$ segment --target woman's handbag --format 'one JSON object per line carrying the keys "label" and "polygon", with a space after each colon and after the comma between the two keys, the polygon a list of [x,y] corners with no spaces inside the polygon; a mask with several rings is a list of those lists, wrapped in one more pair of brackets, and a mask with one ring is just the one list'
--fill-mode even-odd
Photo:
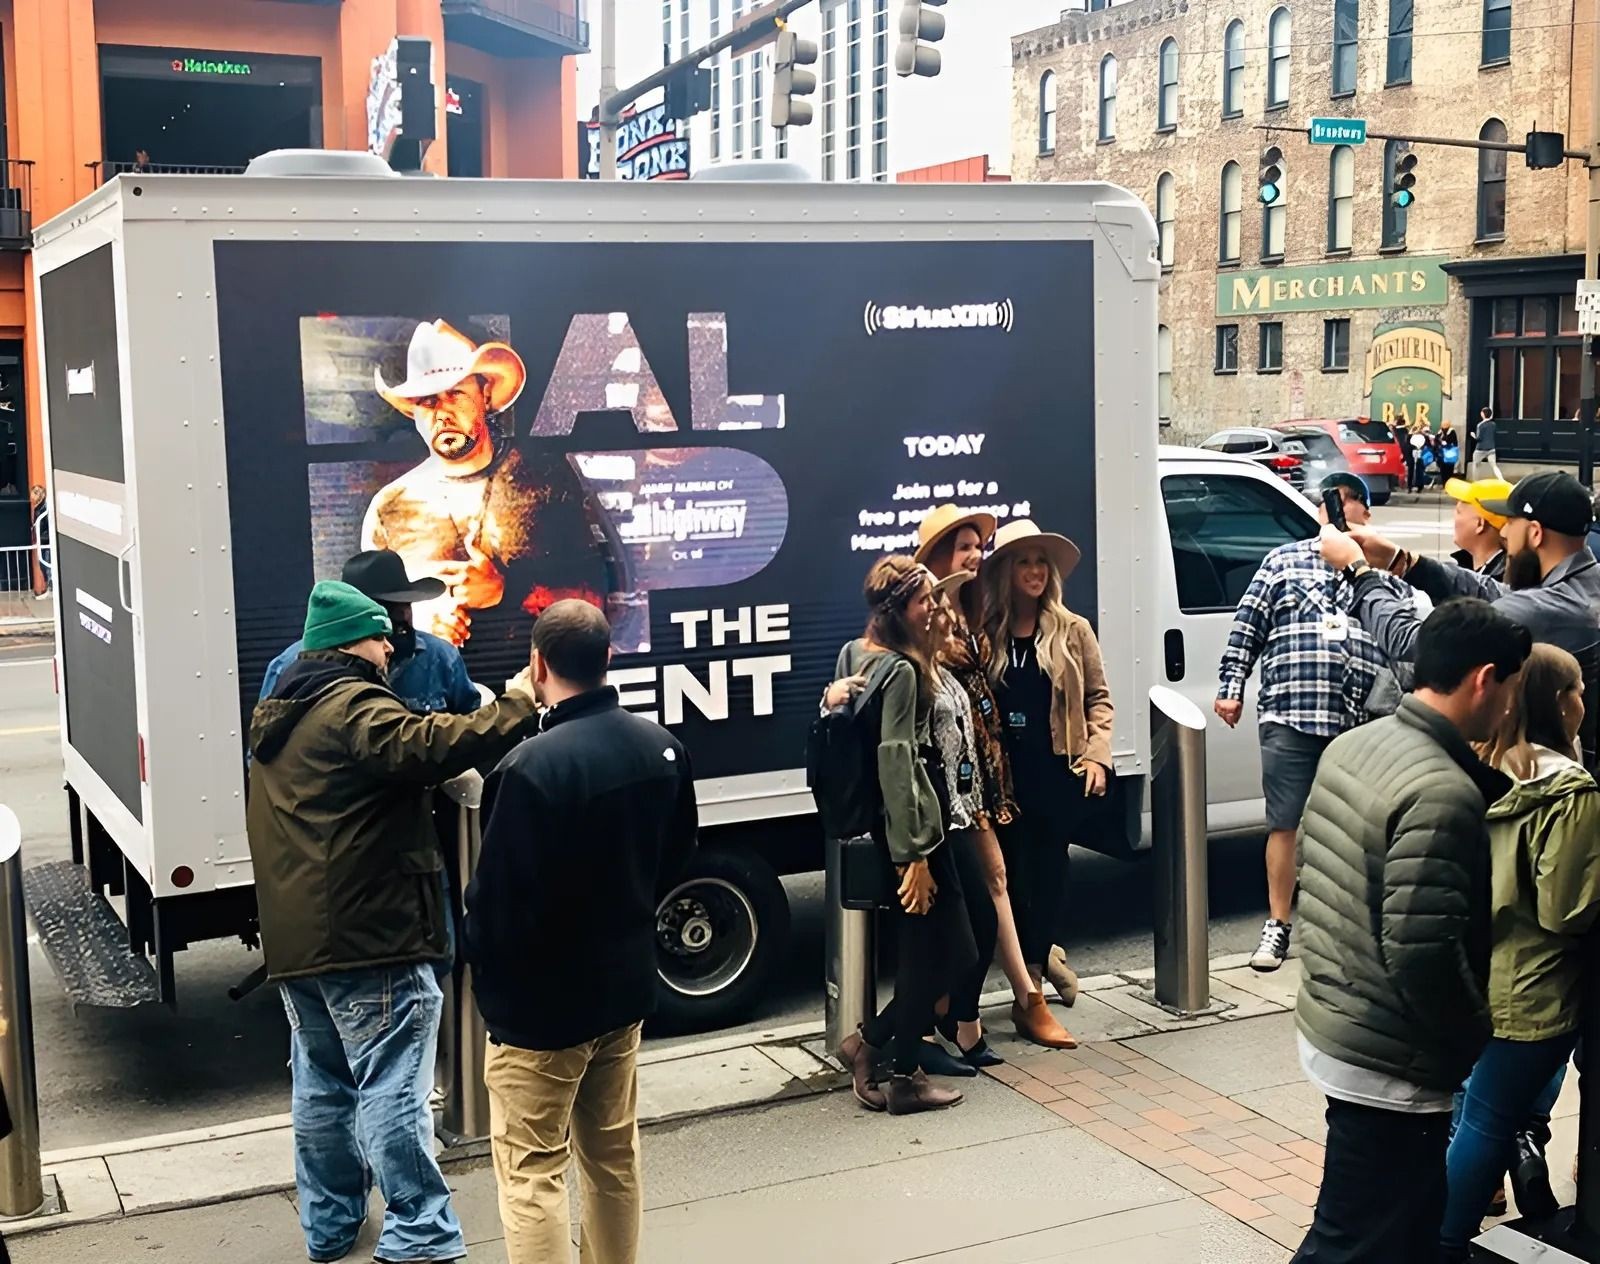
{"label": "woman's handbag", "polygon": [[869,834],[838,840],[840,875],[840,903],[845,909],[863,911],[897,907],[900,878],[891,860],[886,846],[876,838]]}

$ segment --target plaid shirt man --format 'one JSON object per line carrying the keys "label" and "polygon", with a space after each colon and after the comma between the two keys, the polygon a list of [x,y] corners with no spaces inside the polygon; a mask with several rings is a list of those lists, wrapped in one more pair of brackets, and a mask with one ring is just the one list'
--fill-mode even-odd
{"label": "plaid shirt man", "polygon": [[1260,723],[1278,723],[1312,736],[1332,738],[1368,719],[1365,705],[1384,660],[1379,647],[1357,621],[1347,615],[1339,589],[1346,583],[1321,557],[1317,537],[1277,547],[1266,556],[1240,603],[1220,666],[1219,698],[1242,701],[1246,680],[1259,658],[1263,667],[1258,709]]}

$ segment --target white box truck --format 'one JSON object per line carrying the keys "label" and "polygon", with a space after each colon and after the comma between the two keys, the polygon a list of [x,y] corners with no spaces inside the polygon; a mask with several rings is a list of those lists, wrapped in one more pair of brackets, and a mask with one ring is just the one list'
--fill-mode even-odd
{"label": "white box truck", "polygon": [[[840,644],[862,630],[861,578],[877,555],[911,547],[921,515],[943,501],[1034,519],[1075,539],[1086,556],[1066,594],[1099,628],[1115,698],[1118,796],[1097,846],[1139,850],[1150,685],[1175,682],[1208,707],[1232,608],[1266,549],[1314,531],[1307,504],[1251,462],[1158,447],[1155,227],[1139,199],[1109,185],[913,186],[719,182],[593,184],[281,174],[228,177],[123,176],[39,230],[34,255],[56,549],[61,723],[74,859],[31,871],[28,894],[47,949],[75,998],[104,1005],[174,1000],[174,953],[204,938],[257,937],[245,810],[247,720],[270,660],[299,635],[307,590],[363,547],[395,548],[413,573],[447,575],[453,595],[418,609],[418,625],[459,642],[475,680],[498,684],[525,662],[532,619],[553,599],[579,593],[605,605],[615,626],[613,676],[625,704],[675,729],[693,752],[703,823],[700,859],[661,905],[659,949],[667,1021],[716,1025],[748,1010],[782,951],[789,916],[779,875],[819,868],[821,847],[802,767],[805,735]],[[1214,831],[1259,829],[1262,815],[1253,727],[1212,732],[1209,787]],[[445,405],[421,418],[401,384],[459,361],[473,369]]]}

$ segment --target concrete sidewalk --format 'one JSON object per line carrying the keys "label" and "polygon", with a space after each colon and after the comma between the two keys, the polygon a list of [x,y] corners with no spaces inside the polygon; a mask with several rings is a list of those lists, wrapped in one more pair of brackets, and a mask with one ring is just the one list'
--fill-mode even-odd
{"label": "concrete sidewalk", "polygon": [[[1001,1009],[988,1010],[991,1043],[1010,1060],[991,1075],[963,1082],[969,1101],[944,1114],[899,1120],[862,1111],[842,1088],[843,1076],[821,1064],[801,1032],[763,1046],[737,1043],[643,1066],[640,1088],[655,1079],[654,1120],[643,1130],[647,1204],[644,1259],[654,1261],[887,1264],[935,1258],[950,1264],[1015,1264],[1046,1260],[1112,1264],[1282,1264],[1304,1233],[1321,1175],[1322,1100],[1303,1080],[1295,1053],[1292,1008],[1300,974],[1295,960],[1275,975],[1256,975],[1236,959],[1213,962],[1214,1012],[1182,1020],[1155,1008],[1138,976],[1096,979],[1063,1018],[1084,1043],[1076,1052],[1044,1052],[1015,1038]],[[287,1136],[277,1127],[262,1134],[188,1142],[161,1150],[75,1158],[58,1167],[66,1213],[4,1230],[18,1264],[118,1264],[158,1256],[163,1264],[284,1264],[305,1258],[292,1190],[251,1191],[226,1157],[266,1135],[283,1151],[261,1170],[288,1184]],[[504,1261],[492,1174],[481,1157],[446,1164],[476,1264]],[[1576,1091],[1569,1076],[1551,1154],[1553,1174],[1564,1179],[1576,1150]],[[96,1181],[66,1177],[66,1167],[102,1165]],[[377,1231],[372,1227],[351,1260],[365,1259]],[[660,1114],[674,1100],[694,1109]]]}

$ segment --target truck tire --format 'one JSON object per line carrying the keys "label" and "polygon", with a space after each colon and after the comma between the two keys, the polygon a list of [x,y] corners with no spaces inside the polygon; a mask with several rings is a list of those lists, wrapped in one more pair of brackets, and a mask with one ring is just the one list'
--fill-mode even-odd
{"label": "truck tire", "polygon": [[651,1031],[664,1033],[706,1030],[729,1026],[745,1018],[761,995],[776,964],[782,959],[789,930],[790,913],[786,895],[775,871],[764,859],[744,851],[713,849],[700,852],[685,873],[658,905],[657,946],[659,986],[658,1007]]}

